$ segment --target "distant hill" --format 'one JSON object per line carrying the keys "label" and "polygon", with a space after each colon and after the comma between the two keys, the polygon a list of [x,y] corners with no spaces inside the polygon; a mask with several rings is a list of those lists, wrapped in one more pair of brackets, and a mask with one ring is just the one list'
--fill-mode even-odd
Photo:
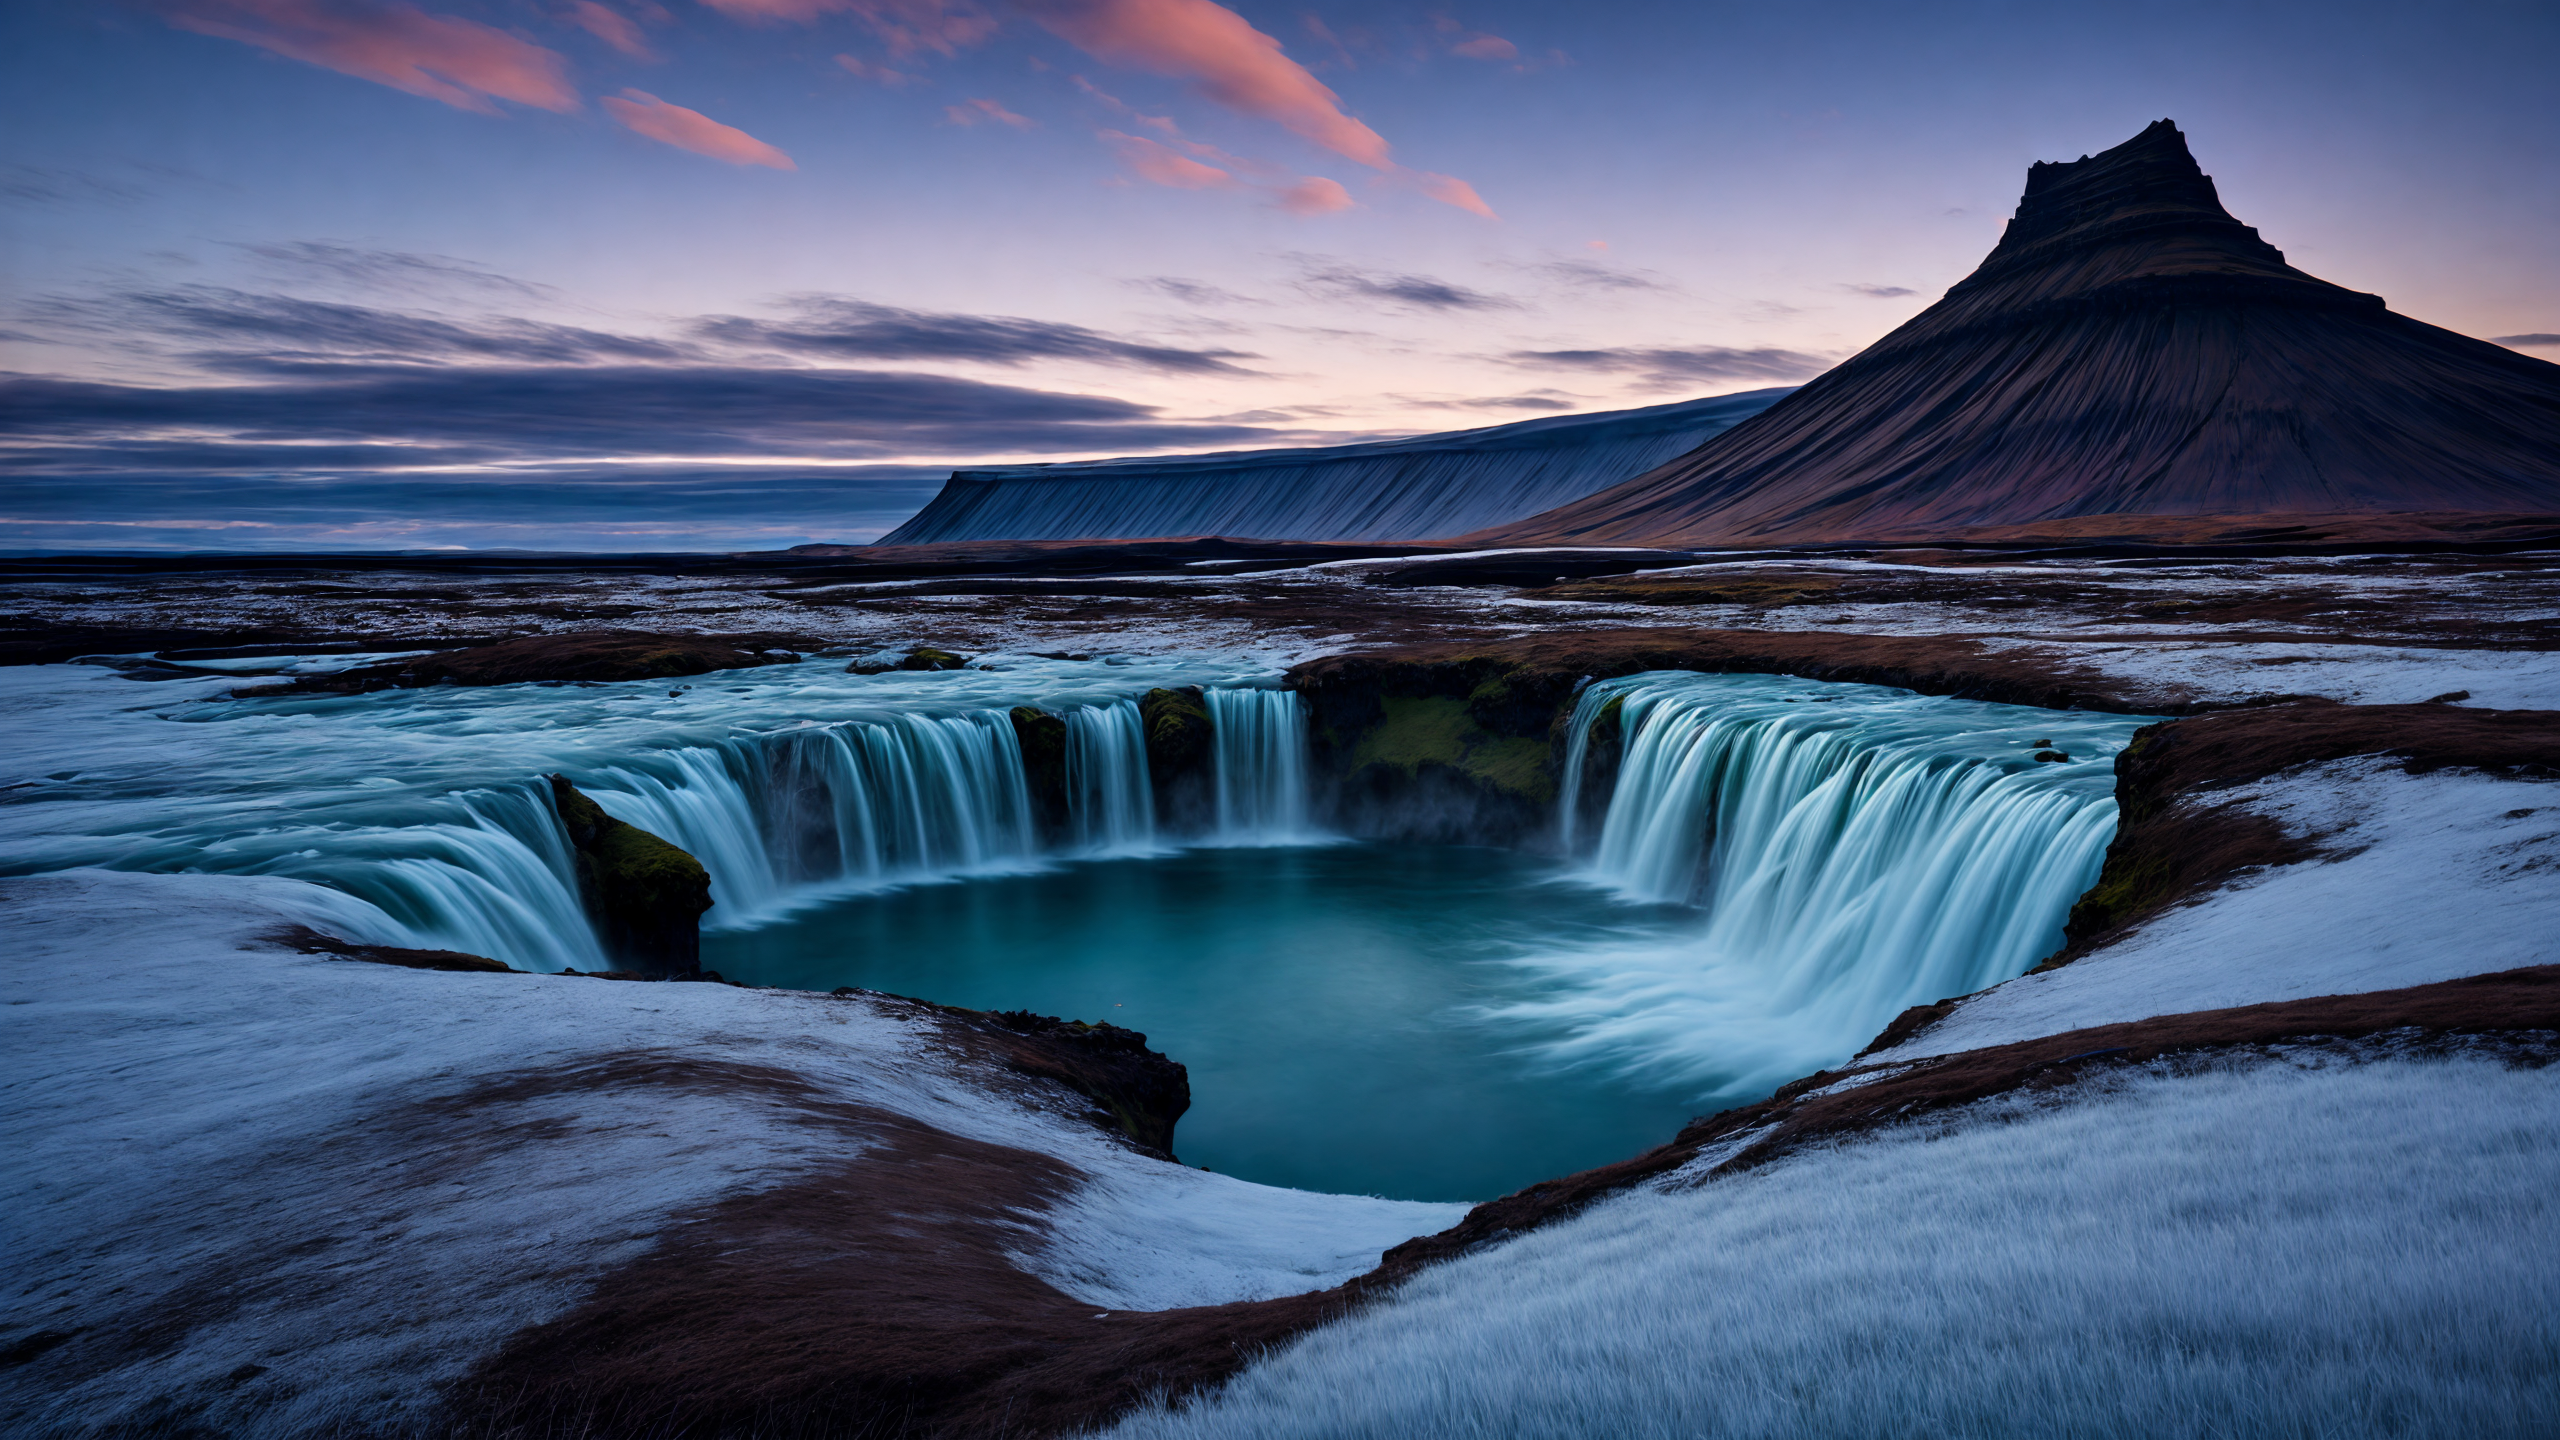
{"label": "distant hill", "polygon": [[1270,540],[1402,541],[1439,539],[1536,513],[1641,474],[1772,405],[1789,391],[1777,388],[1623,411],[1551,417],[1480,429],[1350,445],[1020,466],[956,472],[932,502],[879,542],[884,546],[960,541],[1221,536]]}
{"label": "distant hill", "polygon": [[2560,367],[2398,315],[2375,297],[2304,274],[2224,209],[2177,128],[2166,119],[2094,159],[2031,166],[2023,199],[1996,250],[1936,305],[1769,410],[1648,473],[1578,501],[1464,537],[1471,543],[1677,545],[1950,538],[1977,526],[2011,533],[2140,534],[2144,517],[2281,517],[2560,511]]}

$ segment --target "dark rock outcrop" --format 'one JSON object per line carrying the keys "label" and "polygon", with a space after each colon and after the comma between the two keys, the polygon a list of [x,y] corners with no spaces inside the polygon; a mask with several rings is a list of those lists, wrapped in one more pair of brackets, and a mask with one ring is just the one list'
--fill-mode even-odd
{"label": "dark rock outcrop", "polygon": [[1065,833],[1068,821],[1067,748],[1067,725],[1060,717],[1031,706],[1016,706],[1010,710],[1010,719],[1023,760],[1025,778],[1034,811],[1034,819],[1044,839],[1053,842]]}
{"label": "dark rock outcrop", "polygon": [[896,655],[857,659],[846,666],[847,673],[867,676],[898,672],[937,672],[963,669],[967,665],[969,657],[932,647],[921,647]]}
{"label": "dark rock outcrop", "polygon": [[654,834],[614,818],[562,776],[552,776],[554,802],[575,854],[581,897],[604,950],[618,970],[672,978],[699,976],[699,917],[712,906],[707,872],[693,856]]}
{"label": "dark rock outcrop", "polygon": [[2560,366],[2392,313],[2381,300],[2306,275],[2226,211],[2175,126],[2165,120],[2094,158],[2031,167],[2017,213],[1989,258],[1927,311],[1775,405],[1648,474],[1539,515],[1463,537],[1475,545],[1701,545],[1949,538],[1957,533],[2105,517],[2092,533],[2173,536],[2195,516],[2250,516],[2261,527],[2303,516],[2476,513],[2547,522],[2560,507]]}
{"label": "dark rock outcrop", "polygon": [[627,631],[598,631],[527,637],[237,691],[242,696],[364,692],[445,684],[479,686],[534,682],[601,682],[668,679],[798,660],[791,652],[746,651],[707,637]]}
{"label": "dark rock outcrop", "polygon": [[1019,1073],[1054,1081],[1100,1103],[1109,1126],[1149,1153],[1171,1161],[1175,1125],[1191,1104],[1187,1067],[1147,1048],[1145,1034],[1109,1024],[1065,1020],[1018,1011],[982,1013],[980,1018],[999,1032],[1006,1065]]}
{"label": "dark rock outcrop", "polygon": [[1177,831],[1195,831],[1207,827],[1214,813],[1214,728],[1201,687],[1151,689],[1140,701],[1140,720],[1160,824]]}

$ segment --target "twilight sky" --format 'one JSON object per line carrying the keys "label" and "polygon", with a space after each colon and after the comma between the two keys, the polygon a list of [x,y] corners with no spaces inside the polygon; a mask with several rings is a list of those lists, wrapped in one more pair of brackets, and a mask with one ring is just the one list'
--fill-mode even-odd
{"label": "twilight sky", "polygon": [[1877,338],[1958,281],[1996,241],[2031,161],[2078,158],[2173,117],[2232,208],[2303,268],[2433,323],[2560,360],[2560,17],[2548,0],[2091,3],[1233,3],[1133,0],[165,0],[69,5],[0,4],[1,547],[702,549],[870,539],[916,507],[954,464],[1326,442],[1637,405],[1800,381]]}

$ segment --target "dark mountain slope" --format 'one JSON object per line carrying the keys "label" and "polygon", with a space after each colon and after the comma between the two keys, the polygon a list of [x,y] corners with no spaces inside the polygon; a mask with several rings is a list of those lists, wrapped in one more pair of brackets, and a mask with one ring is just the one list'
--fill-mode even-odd
{"label": "dark mountain slope", "polygon": [[1966,526],[2020,526],[2078,517],[2560,511],[2560,367],[2397,315],[2381,299],[2307,276],[2226,211],[2174,125],[2166,119],[2094,159],[2031,166],[2022,202],[1993,254],[1935,306],[1774,407],[1644,476],[1545,513],[1464,537],[1479,543],[1679,544],[1943,537]]}

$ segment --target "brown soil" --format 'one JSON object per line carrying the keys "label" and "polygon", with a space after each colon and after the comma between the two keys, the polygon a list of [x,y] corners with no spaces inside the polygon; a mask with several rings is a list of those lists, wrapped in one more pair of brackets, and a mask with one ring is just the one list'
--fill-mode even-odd
{"label": "brown soil", "polygon": [[483,686],[540,681],[600,682],[688,677],[720,670],[756,667],[800,658],[796,655],[749,652],[708,637],[611,630],[532,636],[235,692],[254,696],[311,693],[350,693],[447,684]]}

